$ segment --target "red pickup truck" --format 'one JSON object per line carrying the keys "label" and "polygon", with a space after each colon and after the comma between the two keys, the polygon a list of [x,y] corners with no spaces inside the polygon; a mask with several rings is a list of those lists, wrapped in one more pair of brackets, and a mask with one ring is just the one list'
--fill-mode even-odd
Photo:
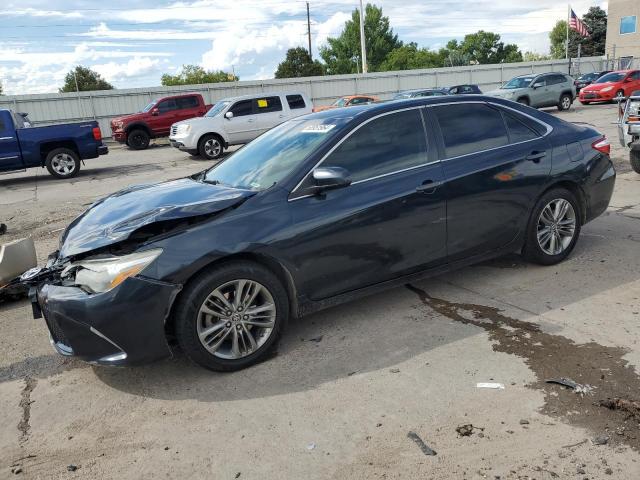
{"label": "red pickup truck", "polygon": [[151,139],[169,136],[171,124],[191,118],[203,116],[212,106],[204,103],[203,97],[199,94],[190,93],[180,95],[160,98],[147,105],[141,112],[123,116],[112,119],[110,123],[113,139],[121,143],[126,143],[131,149],[138,150],[146,149]]}

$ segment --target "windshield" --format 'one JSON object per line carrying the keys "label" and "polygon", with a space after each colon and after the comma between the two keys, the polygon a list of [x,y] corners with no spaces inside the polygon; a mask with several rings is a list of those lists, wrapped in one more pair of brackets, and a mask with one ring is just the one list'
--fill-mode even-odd
{"label": "windshield", "polygon": [[145,113],[148,112],[156,105],[157,101],[154,101],[150,103],[141,111]]}
{"label": "windshield", "polygon": [[293,171],[317,148],[332,136],[338,126],[342,125],[350,119],[346,118],[330,119],[296,120],[291,120],[267,132],[248,144],[208,171],[203,178],[204,181],[242,189],[261,190],[268,188],[279,182]]}
{"label": "windshield", "polygon": [[599,84],[603,83],[616,82],[622,81],[625,76],[625,73],[610,73],[606,75],[605,75],[598,79],[595,83]]}
{"label": "windshield", "polygon": [[581,76],[576,80],[580,81],[588,81],[596,79],[599,75],[598,74],[594,72],[594,73],[585,74]]}
{"label": "windshield", "polygon": [[204,116],[209,117],[214,117],[217,115],[228,106],[231,102],[229,101],[221,101],[217,103],[207,112],[208,113]]}
{"label": "windshield", "polygon": [[500,88],[507,89],[526,88],[530,85],[534,78],[535,77],[516,77],[511,80]]}
{"label": "windshield", "polygon": [[332,106],[336,106],[341,107],[345,106],[347,102],[347,99],[345,98],[340,98],[333,103]]}

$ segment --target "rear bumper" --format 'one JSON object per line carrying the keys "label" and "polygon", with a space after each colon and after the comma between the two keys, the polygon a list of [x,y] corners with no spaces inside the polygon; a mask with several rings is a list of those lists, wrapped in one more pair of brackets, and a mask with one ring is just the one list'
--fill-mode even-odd
{"label": "rear bumper", "polygon": [[614,189],[616,177],[616,172],[611,160],[607,157],[607,164],[599,171],[602,172],[588,189],[587,209],[586,216],[587,223],[605,212],[609,205]]}
{"label": "rear bumper", "polygon": [[108,154],[108,147],[105,145],[101,145],[99,146],[98,147],[98,155],[104,155]]}
{"label": "rear bumper", "polygon": [[113,290],[98,294],[89,294],[78,288],[47,284],[40,287],[36,293],[34,312],[41,311],[48,327],[52,344],[58,353],[68,356],[75,356],[87,362],[104,365],[136,365],[170,357],[171,351],[166,340],[165,323],[174,300],[181,286],[138,277],[128,279]]}

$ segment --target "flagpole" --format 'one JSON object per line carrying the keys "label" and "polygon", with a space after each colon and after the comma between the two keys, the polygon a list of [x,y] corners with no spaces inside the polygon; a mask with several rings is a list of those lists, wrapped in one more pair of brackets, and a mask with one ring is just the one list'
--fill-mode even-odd
{"label": "flagpole", "polygon": [[569,59],[569,26],[571,15],[571,8],[569,3],[568,6],[568,12],[566,28],[566,33],[565,54],[565,59]]}

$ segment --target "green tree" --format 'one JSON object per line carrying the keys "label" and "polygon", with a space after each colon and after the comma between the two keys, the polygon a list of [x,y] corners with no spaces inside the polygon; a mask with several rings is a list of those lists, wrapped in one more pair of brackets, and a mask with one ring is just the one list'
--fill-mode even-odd
{"label": "green tree", "polygon": [[457,51],[464,56],[467,56],[472,63],[487,64],[494,64],[506,62],[518,62],[522,61],[522,55],[516,44],[505,44],[499,40],[502,38],[498,34],[481,30],[478,32],[466,35],[461,43],[451,42],[448,45],[449,50]]}
{"label": "green tree", "polygon": [[524,53],[523,58],[525,62],[530,62],[541,61],[550,60],[553,58],[549,55],[546,55],[535,52],[528,51]]}
{"label": "green tree", "polygon": [[310,54],[304,47],[296,47],[288,50],[286,54],[286,58],[279,64],[275,73],[275,78],[291,78],[302,77],[319,76],[324,74],[324,66],[318,61],[312,61]]}
{"label": "green tree", "polygon": [[388,71],[405,70],[429,68],[439,67],[443,66],[444,61],[441,55],[426,48],[418,48],[417,43],[411,42],[395,49],[390,52],[380,66],[380,71]]}
{"label": "green tree", "polygon": [[62,93],[68,92],[87,91],[108,90],[115,89],[112,85],[101,77],[100,74],[89,68],[78,65],[65,76],[64,81],[64,85],[58,91]]}
{"label": "green tree", "polygon": [[607,13],[598,6],[590,8],[588,12],[583,16],[583,20],[587,27],[590,33],[589,37],[581,37],[580,41],[582,45],[581,52],[581,56],[601,56],[605,54],[606,35],[607,27]]}
{"label": "green tree", "polygon": [[203,67],[196,65],[183,65],[181,72],[175,75],[167,74],[163,74],[161,78],[161,83],[163,86],[186,85],[192,85],[210,83],[218,83],[223,82],[238,81],[239,77],[221,70],[217,71],[206,71]]}
{"label": "green tree", "polygon": [[[338,38],[327,38],[327,45],[320,49],[320,54],[326,65],[326,74],[337,74],[358,73],[360,63],[360,49],[359,10],[355,9],[352,13],[352,19],[346,22],[343,30]],[[365,10],[365,42],[368,67],[368,71],[378,71],[390,52],[404,45],[390,27],[389,18],[382,15],[382,9],[367,3]]]}

